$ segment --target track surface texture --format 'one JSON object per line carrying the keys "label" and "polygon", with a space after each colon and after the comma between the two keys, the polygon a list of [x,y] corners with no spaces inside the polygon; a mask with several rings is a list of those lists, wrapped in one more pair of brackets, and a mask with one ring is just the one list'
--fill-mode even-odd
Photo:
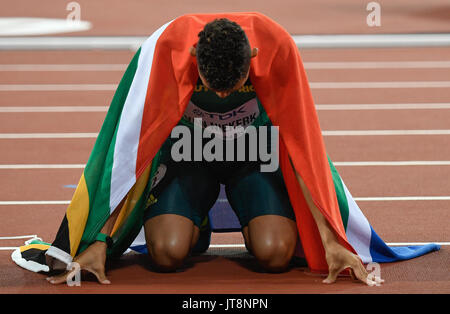
{"label": "track surface texture", "polygon": [[[450,47],[400,48],[300,49],[315,100],[328,154],[337,165],[338,170],[364,213],[381,238],[388,243],[435,242],[447,243],[440,250],[412,260],[381,265],[382,287],[368,287],[343,276],[333,285],[322,284],[323,277],[309,273],[308,268],[294,267],[281,274],[264,273],[241,245],[244,241],[239,233],[213,233],[212,244],[233,244],[232,248],[211,248],[206,254],[189,257],[181,271],[174,273],[159,273],[150,268],[147,256],[131,253],[108,263],[107,275],[112,285],[100,285],[91,277],[84,278],[81,287],[55,286],[46,283],[46,275],[29,272],[12,263],[10,250],[0,250],[0,293],[203,293],[236,293],[243,294],[276,293],[290,294],[313,293],[450,293],[450,287],[450,197]],[[68,205],[49,202],[70,200],[101,126],[116,86],[135,51],[130,50],[4,51],[0,52],[0,237],[35,234],[50,243],[53,239]],[[81,18],[93,24],[90,30],[62,36],[147,36],[164,23],[180,15],[194,12],[259,11],[279,22],[292,34],[354,34],[445,33],[450,31],[450,6],[443,0],[396,2],[381,0],[381,27],[369,27],[366,22],[368,2],[319,0],[315,1],[228,1],[221,3],[203,0],[195,1],[130,1],[80,0]],[[65,1],[40,1],[37,10],[23,0],[18,0],[2,6],[2,17],[41,17],[65,19],[68,13]],[[0,240],[0,246],[21,246],[24,240]],[[75,86],[75,90],[60,90],[60,84]],[[105,86],[102,90],[88,90],[92,84]]]}

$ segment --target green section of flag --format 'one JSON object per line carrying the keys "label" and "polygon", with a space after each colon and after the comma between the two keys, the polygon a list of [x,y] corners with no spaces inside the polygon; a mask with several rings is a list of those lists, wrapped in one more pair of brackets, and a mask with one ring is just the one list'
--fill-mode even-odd
{"label": "green section of flag", "polygon": [[110,187],[116,137],[122,111],[135,75],[141,50],[140,48],[134,56],[122,78],[116,91],[105,119],[84,171],[84,175],[89,195],[89,215],[81,241],[78,252],[79,253],[86,249],[93,240],[110,215]]}
{"label": "green section of flag", "polygon": [[51,244],[52,243],[48,243],[41,240],[36,239],[34,240],[33,240],[28,243],[29,245],[34,244],[46,245],[50,246]]}

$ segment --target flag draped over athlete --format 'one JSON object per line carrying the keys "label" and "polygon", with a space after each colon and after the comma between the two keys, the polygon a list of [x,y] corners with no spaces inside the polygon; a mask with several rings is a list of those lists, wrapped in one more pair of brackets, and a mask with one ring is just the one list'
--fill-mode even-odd
{"label": "flag draped over athlete", "polygon": [[[378,237],[356,204],[327,156],[316,111],[306,75],[298,49],[291,36],[278,24],[260,13],[232,13],[228,14],[203,14],[182,16],[162,26],[145,41],[132,60],[125,73],[116,92],[95,145],[54,242],[49,247],[46,254],[67,263],[90,245],[114,209],[121,210],[112,233],[114,244],[108,251],[108,255],[120,255],[129,247],[142,227],[142,215],[149,199],[153,180],[158,170],[158,154],[160,147],[180,120],[192,95],[198,76],[196,58],[190,55],[189,48],[197,43],[197,35],[207,23],[217,18],[227,18],[239,24],[247,35],[251,46],[259,49],[258,55],[251,60],[250,79],[261,102],[272,124],[279,127],[280,141],[280,164],[291,202],[295,212],[301,247],[309,267],[313,271],[324,272],[328,270],[323,247],[317,227],[304,198],[294,171],[300,175],[308,188],[315,204],[338,236],[340,243],[353,252],[358,254],[364,262],[376,261],[381,262],[411,258],[439,248],[434,245],[404,248],[390,248]],[[116,208],[125,197],[126,201],[122,208]]]}

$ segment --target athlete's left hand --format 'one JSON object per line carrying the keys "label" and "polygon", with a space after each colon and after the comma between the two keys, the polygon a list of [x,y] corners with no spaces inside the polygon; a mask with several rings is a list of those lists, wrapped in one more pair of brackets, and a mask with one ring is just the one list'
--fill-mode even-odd
{"label": "athlete's left hand", "polygon": [[330,284],[335,282],[339,274],[349,267],[352,278],[360,280],[370,286],[379,285],[385,281],[371,274],[369,275],[367,271],[364,267],[359,257],[341,245],[340,245],[336,234],[326,219],[316,206],[309,191],[300,175],[296,172],[295,172],[304,196],[312,215],[317,225],[322,241],[323,246],[325,250],[325,255],[329,270],[329,276],[322,282]]}
{"label": "athlete's left hand", "polygon": [[329,269],[329,273],[327,278],[322,282],[325,283],[330,284],[335,282],[339,274],[344,270],[348,268],[350,269],[350,274],[354,280],[359,280],[365,283],[370,286],[378,286],[385,281],[384,280],[374,275],[368,273],[366,269],[363,265],[359,257],[348,250],[342,246],[336,243],[336,244],[326,247],[326,258],[328,265]]}

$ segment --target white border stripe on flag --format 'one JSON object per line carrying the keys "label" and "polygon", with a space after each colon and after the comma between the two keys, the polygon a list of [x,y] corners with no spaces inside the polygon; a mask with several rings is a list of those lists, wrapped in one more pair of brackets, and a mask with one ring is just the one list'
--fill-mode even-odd
{"label": "white border stripe on flag", "polygon": [[125,102],[119,124],[114,151],[114,158],[111,177],[110,204],[111,213],[137,180],[135,174],[136,170],[136,164],[140,135],[142,118],[149,79],[151,72],[155,47],[160,36],[166,28],[172,22],[169,22],[161,27],[146,40],[142,46],[135,75]]}
{"label": "white border stripe on flag", "polygon": [[358,255],[364,263],[372,262],[372,258],[370,252],[370,244],[371,240],[372,232],[370,225],[368,221],[356,203],[343,181],[341,180],[342,184],[344,188],[348,204],[349,210],[349,214],[346,231],[346,235],[349,242],[356,251]]}

